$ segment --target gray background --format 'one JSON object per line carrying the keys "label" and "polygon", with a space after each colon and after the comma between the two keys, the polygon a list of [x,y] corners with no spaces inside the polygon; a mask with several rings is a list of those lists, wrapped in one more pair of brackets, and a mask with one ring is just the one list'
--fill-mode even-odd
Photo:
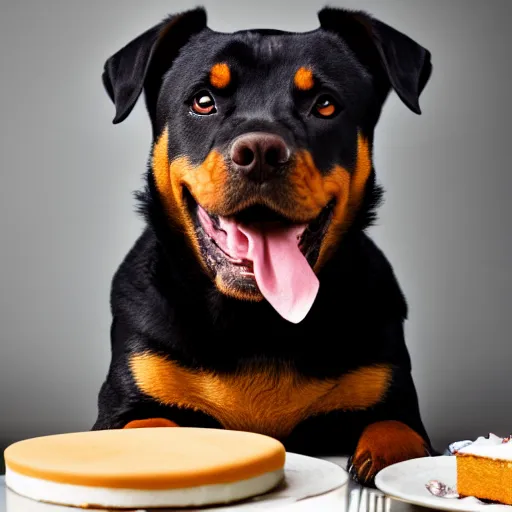
{"label": "gray background", "polygon": [[[0,343],[0,445],[31,436],[90,428],[96,416],[96,396],[109,364],[109,290],[111,276],[143,226],[134,212],[133,191],[140,187],[150,143],[149,125],[142,102],[124,124],[112,126],[113,108],[99,80],[105,58],[167,14],[197,5],[191,1],[2,1],[0,17],[0,209]],[[421,99],[424,115],[415,117],[394,95],[388,101],[376,137],[375,161],[378,177],[388,191],[378,224],[371,232],[391,260],[411,307],[406,329],[424,421],[438,447],[454,439],[472,437],[491,431],[502,434],[512,431],[512,414],[510,394],[512,273],[509,196],[512,190],[512,173],[509,167],[512,76],[510,66],[511,1],[345,1],[330,4],[365,9],[424,44],[433,54],[434,74]],[[302,31],[317,27],[316,12],[326,1],[261,0],[249,2],[202,1],[208,8],[211,28],[226,31],[260,26]]]}

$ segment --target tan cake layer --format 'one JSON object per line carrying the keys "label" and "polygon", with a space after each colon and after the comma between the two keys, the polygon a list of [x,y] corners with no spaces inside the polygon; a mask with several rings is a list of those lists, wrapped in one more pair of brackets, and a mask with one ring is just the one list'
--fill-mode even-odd
{"label": "tan cake layer", "polygon": [[22,475],[58,483],[97,487],[135,489],[173,489],[234,482],[255,477],[284,468],[285,450],[281,443],[269,437],[245,432],[210,429],[182,428],[149,428],[145,429],[113,430],[64,434],[31,439],[13,444],[5,450],[4,457],[8,469]]}
{"label": "tan cake layer", "polygon": [[512,505],[512,461],[495,459],[467,454],[457,454],[457,492],[462,496],[474,496],[481,499],[485,499],[502,503]]}

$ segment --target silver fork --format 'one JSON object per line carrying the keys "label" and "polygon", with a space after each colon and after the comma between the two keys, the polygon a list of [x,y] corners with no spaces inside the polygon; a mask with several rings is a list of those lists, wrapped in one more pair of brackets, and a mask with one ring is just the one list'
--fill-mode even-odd
{"label": "silver fork", "polygon": [[349,503],[348,512],[391,512],[391,500],[380,492],[371,490],[364,488],[356,488],[351,490],[349,496]]}

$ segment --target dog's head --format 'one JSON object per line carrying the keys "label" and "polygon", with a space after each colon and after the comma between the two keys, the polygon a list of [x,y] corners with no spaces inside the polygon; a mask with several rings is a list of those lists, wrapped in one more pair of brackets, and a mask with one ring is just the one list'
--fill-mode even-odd
{"label": "dog's head", "polygon": [[270,30],[252,30],[228,34],[211,31],[206,25],[206,12],[201,8],[169,17],[128,44],[106,62],[103,81],[116,107],[115,124],[127,118],[143,89],[155,137],[148,176],[151,200],[159,203],[167,216],[169,228],[184,232],[198,260],[222,293],[251,301],[266,297],[283,316],[295,322],[302,318],[318,288],[315,274],[330,258],[345,233],[360,220],[359,227],[364,227],[377,194],[371,157],[373,134],[384,101],[392,87],[410,110],[420,114],[418,99],[431,73],[430,53],[405,35],[363,13],[328,8],[319,12],[320,28],[306,33],[289,33]]}

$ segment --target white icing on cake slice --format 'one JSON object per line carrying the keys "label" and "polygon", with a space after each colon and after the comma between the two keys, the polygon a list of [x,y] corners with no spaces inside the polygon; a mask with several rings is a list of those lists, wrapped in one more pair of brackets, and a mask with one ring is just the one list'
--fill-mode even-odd
{"label": "white icing on cake slice", "polygon": [[488,438],[480,437],[473,443],[457,451],[457,454],[464,455],[470,455],[488,458],[508,461],[512,461],[512,442],[504,442],[503,438],[497,436],[491,433]]}

